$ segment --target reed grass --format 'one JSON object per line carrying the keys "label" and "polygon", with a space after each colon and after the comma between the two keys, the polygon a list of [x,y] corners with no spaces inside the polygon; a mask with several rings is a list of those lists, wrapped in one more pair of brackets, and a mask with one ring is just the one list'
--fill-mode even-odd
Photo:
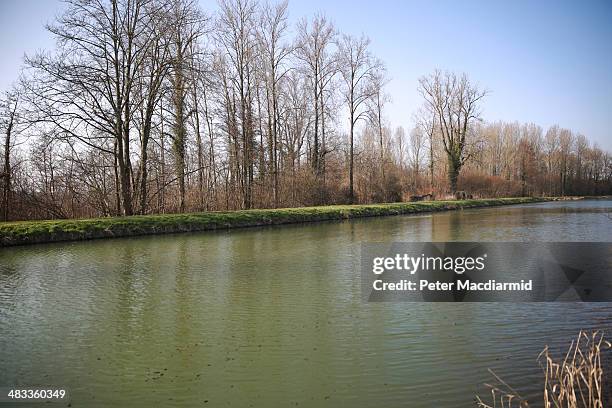
{"label": "reed grass", "polygon": [[[604,371],[609,368],[602,365],[602,352],[612,350],[612,344],[604,339],[604,333],[597,331],[588,334],[582,330],[577,338],[573,340],[564,358],[558,360],[553,357],[547,345],[538,357],[538,361],[543,371],[544,379],[544,388],[542,392],[543,408],[604,408],[605,391],[610,385],[605,383]],[[491,392],[490,400],[486,402],[479,396],[476,397],[477,406],[481,408],[529,408],[530,404],[520,393],[509,385],[491,370],[488,371],[495,377],[496,383],[484,384]]]}

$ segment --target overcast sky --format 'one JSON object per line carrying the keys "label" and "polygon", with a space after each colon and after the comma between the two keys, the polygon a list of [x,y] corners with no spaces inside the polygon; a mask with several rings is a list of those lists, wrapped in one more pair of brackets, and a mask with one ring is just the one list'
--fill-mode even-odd
{"label": "overcast sky", "polygon": [[[545,128],[555,123],[584,134],[606,149],[612,152],[612,1],[535,1],[521,0],[445,1],[290,0],[289,10],[291,22],[319,11],[325,13],[342,32],[368,35],[372,41],[372,51],[385,62],[392,80],[387,88],[392,100],[385,116],[393,126],[411,127],[413,113],[422,102],[417,89],[418,78],[438,68],[467,73],[472,79],[491,91],[483,106],[483,118],[488,121],[503,120],[536,123]],[[18,76],[24,53],[31,53],[39,49],[50,49],[55,45],[43,26],[62,10],[59,0],[0,0],[0,90],[6,89]],[[215,0],[200,0],[204,9],[213,12],[216,8]]]}

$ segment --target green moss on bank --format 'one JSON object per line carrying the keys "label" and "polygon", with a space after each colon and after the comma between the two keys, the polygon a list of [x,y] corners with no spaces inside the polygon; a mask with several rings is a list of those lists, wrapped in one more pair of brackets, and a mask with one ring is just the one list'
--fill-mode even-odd
{"label": "green moss on bank", "polygon": [[473,200],[418,202],[386,204],[309,207],[278,209],[246,210],[242,211],[140,216],[72,220],[38,221],[31,221],[0,223],[0,246],[9,246],[53,242],[172,233],[286,224],[348,219],[352,218],[397,215],[460,209],[541,202],[548,200],[539,198],[505,198]]}

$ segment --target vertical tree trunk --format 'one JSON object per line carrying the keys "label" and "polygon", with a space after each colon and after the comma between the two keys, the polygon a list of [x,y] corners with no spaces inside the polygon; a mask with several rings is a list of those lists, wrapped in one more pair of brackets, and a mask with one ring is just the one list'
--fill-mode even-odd
{"label": "vertical tree trunk", "polygon": [[165,143],[165,137],[163,127],[163,115],[161,121],[160,144],[160,155],[161,179],[160,204],[162,214],[166,212],[166,174]]}
{"label": "vertical tree trunk", "polygon": [[5,140],[4,153],[4,179],[2,197],[2,221],[9,221],[11,186],[11,181],[12,171],[10,163],[10,150],[11,136],[13,125],[13,117],[11,117],[7,128]]}
{"label": "vertical tree trunk", "polygon": [[351,108],[350,119],[350,136],[349,169],[349,204],[354,204],[355,201],[354,196],[354,112]]}
{"label": "vertical tree trunk", "polygon": [[429,149],[429,162],[430,184],[430,193],[433,194],[434,190],[434,145],[433,130],[432,130],[430,138]]}
{"label": "vertical tree trunk", "polygon": [[380,164],[382,180],[383,185],[384,189],[385,199],[387,198],[386,187],[385,167],[384,144],[383,136],[382,117],[382,107],[380,97],[380,93],[377,93],[377,117],[379,138],[380,156]]}
{"label": "vertical tree trunk", "polygon": [[318,181],[319,171],[319,132],[318,134],[319,126],[319,90],[318,77],[315,71],[314,84],[314,106],[315,110],[314,115],[314,137],[313,141],[312,164],[315,175]]}
{"label": "vertical tree trunk", "polygon": [[148,152],[148,139],[147,130],[143,130],[143,134],[141,144],[141,150],[140,173],[140,180],[139,193],[140,197],[139,214],[146,214],[147,192],[148,170],[147,168]]}
{"label": "vertical tree trunk", "polygon": [[320,157],[321,159],[319,165],[320,165],[321,181],[321,187],[320,204],[326,204],[327,202],[326,172],[326,153],[327,155],[326,146],[325,121],[324,99],[322,94],[321,97],[321,150]]}
{"label": "vertical tree trunk", "polygon": [[204,162],[202,144],[201,134],[200,129],[200,123],[197,92],[197,84],[194,84],[193,89],[193,98],[195,106],[194,109],[194,116],[195,122],[194,124],[196,136],[197,154],[198,170],[197,168],[198,182],[198,198],[200,210],[204,210]]}
{"label": "vertical tree trunk", "polygon": [[145,114],[142,133],[141,142],[140,181],[139,191],[140,197],[139,214],[145,214],[147,209],[147,194],[148,172],[148,145],[150,138],[152,124],[152,120],[154,107],[152,103],[147,106]]}
{"label": "vertical tree trunk", "polygon": [[448,155],[448,173],[450,189],[453,194],[457,192],[457,188],[458,178],[461,167],[460,159],[456,158],[451,155]]}
{"label": "vertical tree trunk", "polygon": [[122,203],[123,215],[128,216],[133,215],[131,196],[130,174],[125,159],[125,153],[130,151],[124,148],[125,139],[123,133],[122,119],[120,119],[117,125],[116,135],[115,139],[117,144],[116,154],[117,152],[117,161],[119,173],[119,180]]}
{"label": "vertical tree trunk", "polygon": [[[124,195],[124,205],[125,215],[128,216],[133,215],[132,186],[132,170],[130,152],[130,120],[131,116],[130,107],[130,101],[129,94],[126,94],[126,100],[124,108],[123,131],[122,130],[124,152],[123,156],[124,164],[123,178],[124,188],[123,187]],[[129,67],[127,76],[129,77]]]}
{"label": "vertical tree trunk", "polygon": [[277,208],[279,204],[279,183],[278,172],[279,172],[278,155],[278,103],[277,103],[275,71],[273,69],[272,104],[272,143],[272,149],[273,157],[272,155],[273,169],[273,204],[274,208]]}
{"label": "vertical tree trunk", "polygon": [[429,148],[429,183],[430,193],[433,194],[434,188],[434,172],[433,151],[433,143]]}
{"label": "vertical tree trunk", "polygon": [[[208,179],[210,184],[210,188],[212,193],[212,202],[216,205],[218,197],[217,196],[217,181],[216,164],[215,155],[214,138],[212,120],[209,113],[207,97],[206,88],[203,88],[203,93],[204,111],[207,127],[209,138],[209,167],[208,172],[209,176]],[[207,210],[209,207],[207,204]]]}
{"label": "vertical tree trunk", "polygon": [[113,165],[115,184],[115,206],[116,210],[115,213],[116,216],[120,215],[122,211],[121,204],[120,187],[120,183],[118,165],[118,150],[117,141],[115,138],[113,148]]}
{"label": "vertical tree trunk", "polygon": [[175,160],[175,167],[179,189],[179,210],[182,214],[185,210],[185,160],[186,138],[187,134],[185,120],[185,87],[184,66],[185,62],[183,54],[183,45],[179,37],[176,44],[177,50],[177,54],[175,57],[174,76],[173,80],[174,92],[172,99],[175,119],[173,129],[174,137],[173,144],[173,148]]}

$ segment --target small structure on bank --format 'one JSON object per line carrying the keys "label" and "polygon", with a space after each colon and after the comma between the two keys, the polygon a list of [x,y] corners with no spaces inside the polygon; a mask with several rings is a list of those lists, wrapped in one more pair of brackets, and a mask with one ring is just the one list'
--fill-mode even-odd
{"label": "small structure on bank", "polygon": [[457,191],[455,194],[455,199],[458,200],[462,200],[473,199],[473,195],[468,193],[464,191]]}

